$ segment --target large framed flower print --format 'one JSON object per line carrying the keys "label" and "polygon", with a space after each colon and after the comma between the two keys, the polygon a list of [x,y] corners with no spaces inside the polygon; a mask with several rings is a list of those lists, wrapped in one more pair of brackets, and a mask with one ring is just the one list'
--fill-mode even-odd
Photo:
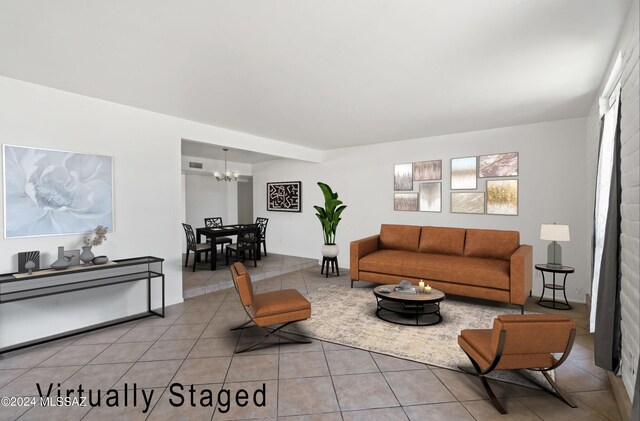
{"label": "large framed flower print", "polygon": [[4,213],[4,234],[5,238],[74,234],[85,233],[100,225],[113,229],[113,180],[112,157],[10,145],[3,146]]}

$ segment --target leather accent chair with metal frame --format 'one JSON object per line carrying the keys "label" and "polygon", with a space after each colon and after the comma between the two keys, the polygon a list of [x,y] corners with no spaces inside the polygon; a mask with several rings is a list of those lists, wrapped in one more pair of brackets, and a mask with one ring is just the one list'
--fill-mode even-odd
{"label": "leather accent chair with metal frame", "polygon": [[212,249],[210,243],[197,243],[195,235],[192,226],[186,223],[182,223],[184,231],[185,231],[187,246],[185,262],[185,267],[188,267],[189,252],[194,251],[193,267],[192,271],[195,272],[197,257],[200,253],[205,253],[205,260],[208,261],[208,254]]}
{"label": "leather accent chair with metal frame", "polygon": [[[235,262],[230,269],[232,274],[234,285],[244,309],[250,320],[232,330],[244,329],[251,322],[267,335],[234,353],[242,353],[262,343],[271,337],[275,336],[286,340],[290,343],[310,343],[310,341],[293,337],[284,334],[279,330],[295,322],[305,320],[311,317],[311,303],[295,289],[290,289],[254,294],[250,276],[241,262]],[[267,326],[281,325],[273,329]]]}
{"label": "leather accent chair with metal frame", "polygon": [[[223,226],[222,217],[212,217],[210,218],[204,218],[205,228],[215,228]],[[232,244],[232,239],[228,237],[215,237],[216,244],[216,248],[218,244],[221,246],[220,251],[222,255],[224,248],[224,244]],[[207,242],[211,242],[211,238],[207,238]]]}
{"label": "leather accent chair with metal frame", "polygon": [[[476,329],[462,330],[458,338],[458,343],[469,358],[475,369],[475,372],[462,367],[458,367],[467,373],[479,377],[489,397],[496,408],[502,415],[507,413],[491,389],[485,376],[495,370],[505,370],[526,369],[541,372],[557,393],[557,397],[575,409],[575,404],[569,395],[556,384],[547,372],[560,366],[567,358],[572,348],[576,332],[576,323],[566,317],[547,314],[528,314],[526,315],[501,315],[494,320],[493,329]],[[563,353],[558,360],[553,354]]]}

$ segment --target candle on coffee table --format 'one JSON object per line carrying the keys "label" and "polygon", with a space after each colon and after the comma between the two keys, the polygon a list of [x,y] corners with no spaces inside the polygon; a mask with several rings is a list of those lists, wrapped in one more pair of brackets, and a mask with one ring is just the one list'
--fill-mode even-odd
{"label": "candle on coffee table", "polygon": [[425,290],[426,293],[429,294],[431,293],[432,287],[430,285],[426,285]]}
{"label": "candle on coffee table", "polygon": [[424,292],[425,286],[424,282],[425,281],[421,280],[419,282],[419,292]]}

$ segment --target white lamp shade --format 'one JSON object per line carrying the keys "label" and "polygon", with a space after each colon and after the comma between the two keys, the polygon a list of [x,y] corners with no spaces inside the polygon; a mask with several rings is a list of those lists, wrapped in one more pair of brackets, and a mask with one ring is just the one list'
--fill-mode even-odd
{"label": "white lamp shade", "polygon": [[570,241],[570,233],[568,225],[550,224],[542,224],[540,232],[540,239],[550,241]]}

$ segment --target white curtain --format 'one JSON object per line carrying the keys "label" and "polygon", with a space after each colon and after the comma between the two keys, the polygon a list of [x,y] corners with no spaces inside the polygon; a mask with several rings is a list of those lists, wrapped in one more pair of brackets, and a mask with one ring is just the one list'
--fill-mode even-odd
{"label": "white curtain", "polygon": [[600,280],[601,265],[610,194],[614,152],[615,144],[615,137],[618,121],[618,114],[619,100],[616,99],[605,115],[599,154],[596,187],[595,218],[595,243],[591,299],[590,322],[590,332],[595,332],[595,327],[597,303]]}

